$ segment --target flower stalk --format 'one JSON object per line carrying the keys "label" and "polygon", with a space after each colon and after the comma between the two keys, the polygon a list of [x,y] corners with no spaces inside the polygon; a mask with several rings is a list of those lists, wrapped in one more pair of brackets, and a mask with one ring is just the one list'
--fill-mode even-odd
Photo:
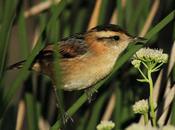
{"label": "flower stalk", "polygon": [[142,114],[144,117],[144,121],[146,126],[148,123],[148,108],[149,110],[148,101],[143,99],[138,101],[133,105],[133,112],[137,114]]}
{"label": "flower stalk", "polygon": [[147,125],[149,120],[148,119],[148,114],[146,113],[143,114],[144,118],[144,124]]}
{"label": "flower stalk", "polygon": [[150,110],[150,114],[153,126],[156,127],[156,115],[154,110],[155,110],[153,98],[153,83],[151,75],[151,70],[148,70],[148,80],[150,92],[149,101]]}
{"label": "flower stalk", "polygon": [[[156,127],[156,118],[155,109],[153,93],[153,86],[152,73],[157,71],[161,69],[159,68],[165,63],[167,63],[168,59],[168,55],[164,53],[163,54],[163,50],[159,49],[142,48],[137,52],[136,53],[133,57],[132,63],[135,68],[137,68],[141,75],[142,75],[143,79],[136,79],[140,82],[145,82],[149,84],[149,107],[151,120],[153,127]],[[140,67],[141,67],[142,64],[147,70],[147,75],[144,74]],[[145,124],[147,124],[148,120],[147,122],[148,117],[147,117],[146,113],[140,113],[144,115]]]}

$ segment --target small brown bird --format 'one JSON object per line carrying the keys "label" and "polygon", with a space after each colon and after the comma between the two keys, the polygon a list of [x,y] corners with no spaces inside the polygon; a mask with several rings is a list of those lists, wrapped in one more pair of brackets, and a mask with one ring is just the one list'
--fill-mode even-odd
{"label": "small brown bird", "polygon": [[[54,62],[57,62],[57,59],[54,59],[54,51],[58,51],[61,56],[60,63],[62,78],[62,89],[69,91],[85,89],[93,85],[108,75],[111,71],[115,63],[119,56],[127,47],[129,43],[134,42],[140,42],[143,40],[142,38],[134,37],[130,35],[125,31],[118,26],[109,24],[111,25],[100,25],[91,29],[83,34],[76,34],[70,37],[61,40],[57,45],[56,49],[54,49],[54,45],[48,45],[42,50],[39,53],[36,57],[31,66],[31,70],[33,70],[40,73],[45,74],[51,78],[54,83],[57,78],[54,77]],[[22,68],[22,64],[26,61],[22,61],[15,64],[9,67],[8,69],[18,68]]]}
{"label": "small brown bird", "polygon": [[[63,39],[57,44],[48,45],[42,50],[39,53],[35,58],[31,66],[31,70],[44,74],[49,76],[52,80],[54,84],[59,77],[55,77],[55,70],[54,66],[56,62],[60,62],[59,63],[61,70],[61,78],[62,86],[61,84],[62,89],[69,91],[85,89],[89,88],[96,83],[107,76],[111,71],[116,61],[120,55],[127,47],[131,43],[142,42],[143,38],[134,37],[130,35],[125,31],[118,26],[109,24],[111,25],[101,25],[97,26],[82,34],[76,34],[70,37]],[[8,69],[21,68],[25,61],[21,61],[9,67]],[[61,56],[60,59],[55,58],[53,54],[58,51]],[[57,98],[57,102],[59,102],[58,97]],[[63,114],[63,121],[65,117]],[[91,92],[90,94],[86,93],[91,96]],[[65,123],[68,120],[66,119]]]}

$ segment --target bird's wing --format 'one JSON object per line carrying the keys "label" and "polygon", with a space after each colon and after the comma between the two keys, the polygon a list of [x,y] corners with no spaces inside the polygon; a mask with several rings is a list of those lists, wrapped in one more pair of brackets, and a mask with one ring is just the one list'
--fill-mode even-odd
{"label": "bird's wing", "polygon": [[84,39],[85,38],[81,36],[83,35],[77,35],[64,39],[60,42],[60,46],[58,47],[60,47],[59,52],[63,58],[72,58],[82,55],[86,53],[88,49],[88,46]]}
{"label": "bird's wing", "polygon": [[54,55],[55,51],[60,53],[58,54],[60,54],[62,59],[72,58],[82,55],[86,53],[88,49],[88,47],[87,43],[85,43],[84,37],[82,35],[78,34],[75,35],[68,38],[66,38],[62,40],[57,44],[56,45],[54,44],[47,45],[44,49],[40,51],[40,52],[37,56],[35,60],[48,60],[46,61],[51,60],[52,62]]}

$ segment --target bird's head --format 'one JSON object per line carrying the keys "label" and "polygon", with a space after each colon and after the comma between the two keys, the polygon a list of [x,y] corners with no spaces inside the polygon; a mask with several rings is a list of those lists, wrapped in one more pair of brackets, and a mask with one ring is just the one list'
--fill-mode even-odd
{"label": "bird's head", "polygon": [[127,32],[117,25],[114,25],[111,24],[107,25],[100,25],[93,28],[89,30],[86,34],[87,37],[90,42],[91,40],[91,43],[100,44],[102,44],[107,47],[111,49],[113,49],[119,52],[121,51],[121,52],[131,43],[143,42],[144,39],[139,37],[135,37],[127,33]]}

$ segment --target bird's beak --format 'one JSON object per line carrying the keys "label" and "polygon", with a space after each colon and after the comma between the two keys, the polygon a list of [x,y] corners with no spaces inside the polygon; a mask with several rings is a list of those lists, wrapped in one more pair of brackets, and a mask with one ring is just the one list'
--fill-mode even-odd
{"label": "bird's beak", "polygon": [[147,42],[148,40],[142,37],[134,37],[132,40],[132,42],[137,43],[142,43],[142,44]]}

